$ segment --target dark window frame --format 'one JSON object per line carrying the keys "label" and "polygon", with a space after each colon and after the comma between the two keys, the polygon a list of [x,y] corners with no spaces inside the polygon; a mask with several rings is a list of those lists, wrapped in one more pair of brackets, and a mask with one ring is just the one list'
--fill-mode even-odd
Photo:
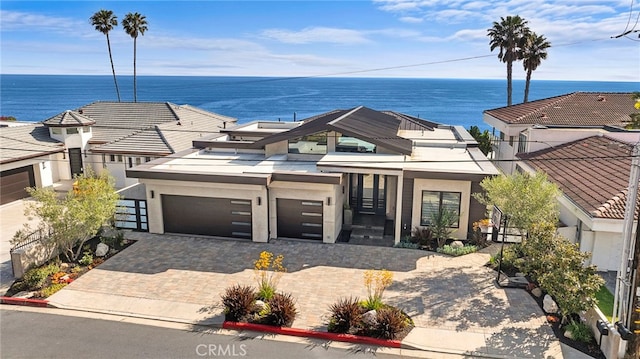
{"label": "dark window frame", "polygon": [[438,211],[440,211],[444,208],[443,205],[443,200],[445,195],[457,195],[457,207],[455,210],[458,219],[451,228],[460,228],[460,221],[462,198],[462,192],[439,191],[433,190],[423,190],[421,196],[420,224],[422,226],[428,226],[432,225],[430,222],[430,216],[426,218],[424,217],[425,209],[425,204],[430,203],[424,201],[425,197],[425,194],[429,193],[433,194],[437,194],[438,200]]}

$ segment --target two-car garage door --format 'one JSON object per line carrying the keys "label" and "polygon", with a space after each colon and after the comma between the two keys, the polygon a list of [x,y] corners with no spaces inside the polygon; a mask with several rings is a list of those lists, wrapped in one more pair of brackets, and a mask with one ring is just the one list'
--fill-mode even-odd
{"label": "two-car garage door", "polygon": [[224,237],[252,239],[252,214],[251,201],[242,199],[216,198],[188,196],[162,195],[162,204],[164,227],[165,233],[174,233],[193,234]]}
{"label": "two-car garage door", "polygon": [[20,168],[4,171],[0,173],[0,205],[24,198],[29,196],[25,188],[28,187],[35,187],[35,180],[33,166],[26,166]]}

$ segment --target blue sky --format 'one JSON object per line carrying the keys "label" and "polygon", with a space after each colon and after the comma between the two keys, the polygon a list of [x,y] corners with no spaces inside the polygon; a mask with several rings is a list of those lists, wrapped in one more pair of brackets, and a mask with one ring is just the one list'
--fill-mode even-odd
{"label": "blue sky", "polygon": [[[640,32],[616,39],[610,38],[630,29],[640,29],[640,0],[563,0],[549,1],[527,0],[493,1],[471,0],[275,1],[4,1],[0,3],[1,74],[111,74],[105,36],[92,28],[88,18],[99,9],[113,10],[120,22],[127,12],[139,12],[147,17],[149,30],[138,39],[137,71],[139,75],[304,76],[408,77],[431,78],[502,78],[506,77],[506,68],[489,49],[486,31],[502,16],[519,15],[527,20],[532,30],[547,37],[552,44],[548,57],[534,73],[533,78],[551,80],[640,81]],[[133,72],[133,42],[120,25],[110,33],[116,74],[130,76]],[[522,79],[525,75],[520,62],[514,65],[514,79]]]}

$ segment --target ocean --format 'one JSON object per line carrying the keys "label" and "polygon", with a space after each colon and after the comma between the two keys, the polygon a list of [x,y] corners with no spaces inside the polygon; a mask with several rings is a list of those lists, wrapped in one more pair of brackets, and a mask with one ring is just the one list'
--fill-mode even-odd
{"label": "ocean", "polygon": [[[182,105],[187,104],[220,114],[237,118],[240,124],[255,120],[272,120],[291,121],[295,118],[299,120],[331,110],[352,108],[361,105],[378,110],[393,110],[444,124],[454,125],[487,127],[482,120],[482,111],[506,105],[506,80],[370,78],[326,78],[205,77],[171,76],[137,76],[138,102],[169,102]],[[21,121],[43,121],[61,112],[98,101],[118,101],[112,76],[42,75],[13,75],[1,74],[0,79],[0,115],[14,117]],[[580,91],[601,92],[625,92],[640,91],[640,83],[630,82],[539,81],[534,79],[531,84],[529,101]],[[122,101],[133,101],[133,78],[129,76],[117,76]],[[515,80],[513,92],[514,103],[522,103],[524,80]]]}

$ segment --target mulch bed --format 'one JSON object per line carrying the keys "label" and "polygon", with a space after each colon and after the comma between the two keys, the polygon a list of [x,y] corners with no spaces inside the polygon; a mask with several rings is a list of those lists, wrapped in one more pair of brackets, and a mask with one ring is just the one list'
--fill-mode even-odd
{"label": "mulch bed", "polygon": [[[560,322],[561,318],[554,315],[548,315],[547,318],[552,320],[547,321],[552,328],[553,332],[560,342],[596,359],[606,359],[605,355],[601,351],[595,338],[592,338],[591,342],[587,343],[570,339],[564,336],[564,331],[565,331]],[[544,295],[537,297],[532,294],[529,290],[528,292],[542,310],[543,306],[543,301]],[[575,319],[580,320],[577,316]]]}

